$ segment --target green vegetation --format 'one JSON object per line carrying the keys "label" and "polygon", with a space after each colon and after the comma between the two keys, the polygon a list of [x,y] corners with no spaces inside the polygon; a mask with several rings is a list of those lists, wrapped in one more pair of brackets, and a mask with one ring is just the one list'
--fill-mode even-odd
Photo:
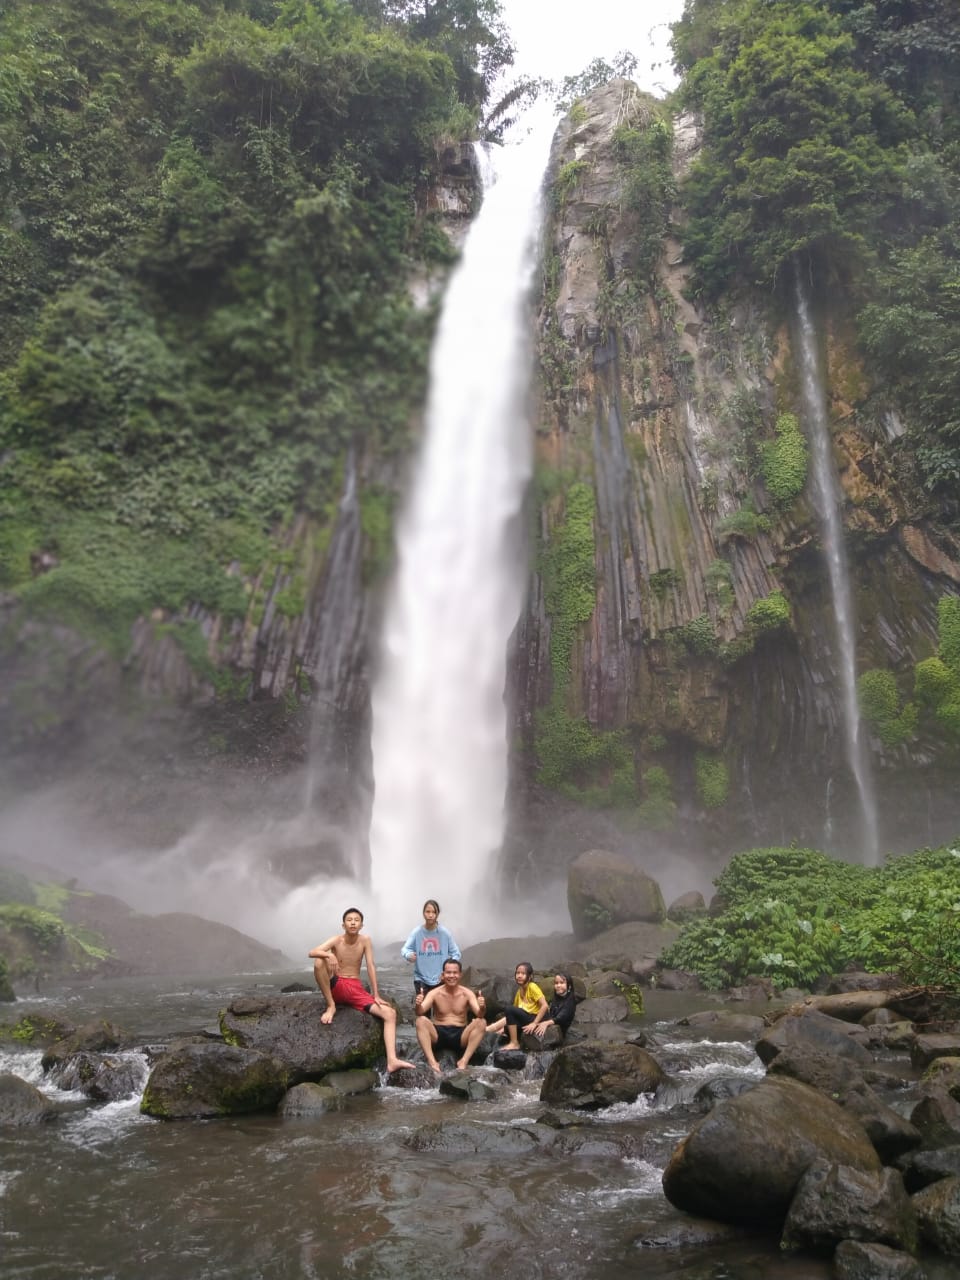
{"label": "green vegetation", "polygon": [[705,807],[710,809],[722,807],[726,804],[729,792],[729,776],[725,761],[719,756],[699,750],[695,756],[695,775],[697,795]]}
{"label": "green vegetation", "polygon": [[759,514],[747,505],[719,521],[716,532],[718,541],[721,544],[731,539],[752,540],[770,529],[770,521],[767,516]]}
{"label": "green vegetation", "polygon": [[[1,34],[0,313],[0,586],[33,612],[51,615],[123,653],[135,618],[196,603],[229,619],[244,615],[248,602],[232,562],[254,573],[269,555],[269,536],[299,511],[326,518],[341,486],[346,453],[365,459],[405,447],[413,410],[422,400],[432,314],[416,312],[404,285],[413,263],[451,260],[442,235],[416,209],[445,142],[476,133],[491,83],[512,56],[496,0],[209,0],[105,0],[95,5],[56,0],[24,0],[5,6]],[[389,503],[375,493],[364,508],[367,572],[375,576],[389,557]],[[302,603],[303,583],[293,575],[275,603],[289,617]]]}
{"label": "green vegetation", "polygon": [[637,808],[637,816],[642,825],[653,830],[666,830],[672,826],[676,817],[676,804],[672,797],[672,784],[667,770],[659,765],[653,765],[643,772],[641,781],[643,797]]}
{"label": "green vegetation", "polygon": [[671,164],[673,133],[669,118],[662,110],[646,126],[622,125],[616,130],[613,141],[615,154],[623,182],[622,208],[634,216],[631,225],[631,279],[649,284],[661,253],[671,205],[677,199]]}
{"label": "green vegetation", "polygon": [[777,291],[801,262],[816,279],[843,281],[858,312],[861,342],[869,357],[877,405],[896,404],[904,413],[908,430],[898,449],[915,464],[924,487],[943,501],[949,519],[960,517],[955,497],[960,471],[960,365],[952,338],[960,318],[960,118],[954,109],[960,89],[960,8],[950,0],[803,0],[775,5],[765,0],[689,0],[674,33],[674,48],[684,76],[679,98],[704,116],[704,145],[683,192],[692,214],[684,246],[696,265],[695,291],[713,299],[739,281]]}
{"label": "green vegetation", "polygon": [[596,600],[596,579],[594,529],[595,501],[592,486],[578,480],[566,490],[564,518],[553,531],[542,558],[545,606],[551,621],[551,664],[555,687],[565,690],[570,674],[570,665],[575,639],[581,626],[592,616]]}
{"label": "green vegetation", "polygon": [[960,742],[960,596],[944,596],[938,601],[939,646],[938,654],[917,664],[915,671],[915,696],[921,707],[932,713],[939,727],[955,742]]}
{"label": "green vegetation", "polygon": [[703,614],[667,633],[667,639],[672,643],[679,643],[692,655],[706,657],[715,655],[718,648],[718,640],[714,624],[709,614]]}
{"label": "green vegetation", "polygon": [[735,856],[715,882],[720,904],[719,912],[690,921],[661,958],[664,966],[691,969],[711,990],[738,984],[753,976],[767,976],[781,986],[809,986],[821,975],[840,972],[847,964],[861,965],[871,972],[896,971],[904,981],[942,985],[955,990],[960,977],[960,847],[943,847],[893,859],[882,868],[872,869],[845,863],[814,850],[793,848],[755,849]]}
{"label": "green vegetation", "polygon": [[767,489],[773,499],[779,504],[786,505],[802,492],[807,478],[808,452],[806,440],[795,415],[783,412],[776,420],[776,439],[764,443],[761,453],[763,478]]}
{"label": "green vegetation", "polygon": [[887,748],[893,748],[904,743],[914,735],[917,724],[917,709],[915,704],[909,703],[902,705],[894,673],[885,669],[874,669],[862,673],[857,682],[858,699],[862,715],[872,731]]}
{"label": "green vegetation", "polygon": [[754,636],[767,632],[778,630],[789,625],[791,620],[791,612],[789,602],[781,590],[776,590],[767,596],[757,600],[749,608],[746,615],[746,623]]}

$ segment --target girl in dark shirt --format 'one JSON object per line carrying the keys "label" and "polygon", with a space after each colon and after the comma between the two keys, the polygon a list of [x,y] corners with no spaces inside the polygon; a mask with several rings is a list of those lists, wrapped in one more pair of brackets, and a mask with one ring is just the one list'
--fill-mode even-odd
{"label": "girl in dark shirt", "polygon": [[547,1017],[535,1025],[524,1029],[530,1033],[542,1037],[547,1027],[554,1025],[565,1035],[574,1018],[576,1006],[576,999],[572,980],[568,974],[556,973],[554,980],[554,995],[549,1003]]}

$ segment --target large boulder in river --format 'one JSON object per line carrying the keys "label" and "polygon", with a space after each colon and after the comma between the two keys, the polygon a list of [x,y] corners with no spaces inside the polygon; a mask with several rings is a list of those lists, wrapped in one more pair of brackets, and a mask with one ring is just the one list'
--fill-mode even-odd
{"label": "large boulder in river", "polygon": [[695,1215],[736,1223],[769,1225],[785,1218],[801,1177],[816,1158],[860,1170],[875,1171],[881,1167],[879,1158],[860,1122],[819,1091],[787,1077],[768,1077],[741,1095],[718,1102],[677,1147],[663,1175],[663,1188],[668,1200],[677,1207]]}
{"label": "large boulder in river", "polygon": [[0,1126],[18,1127],[34,1124],[49,1118],[56,1112],[54,1106],[34,1085],[12,1074],[2,1074],[0,1078]]}
{"label": "large boulder in river", "polygon": [[660,886],[635,863],[622,855],[600,850],[592,850],[579,855],[569,867],[567,893],[572,926],[577,939],[591,938],[618,924],[633,921],[661,922],[667,917]]}
{"label": "large boulder in river", "polygon": [[287,1065],[291,1083],[318,1079],[330,1072],[357,1066],[368,1067],[384,1056],[383,1025],[379,1019],[352,1009],[340,1009],[329,1025],[320,1022],[325,1005],[319,993],[310,992],[260,997],[238,997],[220,1013],[220,1028],[226,1042],[239,1047],[257,1050],[279,1059]]}
{"label": "large boulder in river", "polygon": [[801,1179],[784,1224],[782,1243],[784,1248],[823,1252],[834,1249],[842,1240],[852,1239],[875,1242],[912,1253],[917,1244],[917,1217],[898,1170],[887,1168],[875,1171],[854,1170],[818,1159],[811,1164]]}
{"label": "large boulder in river", "polygon": [[158,1061],[147,1081],[140,1108],[143,1113],[161,1119],[186,1119],[207,1118],[274,1109],[285,1094],[289,1080],[286,1065],[264,1053],[222,1044],[187,1044],[170,1052]]}
{"label": "large boulder in river", "polygon": [[834,1055],[864,1066],[872,1064],[873,1058],[865,1043],[869,1033],[863,1028],[805,1006],[801,1011],[788,1013],[778,1019],[756,1044],[756,1052],[765,1065],[769,1065],[781,1051],[789,1046],[798,1052],[804,1049]]}
{"label": "large boulder in river", "polygon": [[547,1070],[541,1088],[540,1101],[577,1110],[593,1110],[623,1102],[634,1102],[641,1093],[654,1092],[665,1077],[662,1069],[652,1056],[639,1046],[627,1043],[615,1044],[591,1041],[559,1049]]}
{"label": "large boulder in river", "polygon": [[928,1245],[949,1256],[960,1257],[960,1177],[946,1177],[928,1186],[911,1197],[918,1219],[922,1238]]}

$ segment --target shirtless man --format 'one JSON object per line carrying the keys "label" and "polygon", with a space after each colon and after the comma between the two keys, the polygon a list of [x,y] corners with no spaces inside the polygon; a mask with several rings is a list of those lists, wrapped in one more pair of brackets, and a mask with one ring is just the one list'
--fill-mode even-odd
{"label": "shirtless man", "polygon": [[[461,985],[462,966],[459,960],[449,959],[443,964],[441,986],[430,990],[426,995],[417,993],[415,1004],[417,1038],[432,1070],[439,1075],[441,1070],[435,1055],[435,1048],[450,1049],[461,1052],[456,1064],[459,1069],[465,1068],[486,1031],[484,996],[477,997],[472,990]],[[474,1014],[474,1020],[468,1023],[468,1011]],[[433,1019],[429,1016],[431,1009],[434,1013]]]}
{"label": "shirtless man", "polygon": [[[383,1021],[388,1073],[400,1069],[416,1069],[413,1063],[398,1058],[396,1047],[396,1011],[379,996],[371,939],[360,932],[364,914],[356,908],[348,908],[342,917],[343,933],[332,937],[307,953],[314,961],[314,976],[327,1004],[320,1020],[324,1025],[332,1022],[338,1003],[373,1015]],[[362,961],[365,961],[372,994],[359,979]]]}

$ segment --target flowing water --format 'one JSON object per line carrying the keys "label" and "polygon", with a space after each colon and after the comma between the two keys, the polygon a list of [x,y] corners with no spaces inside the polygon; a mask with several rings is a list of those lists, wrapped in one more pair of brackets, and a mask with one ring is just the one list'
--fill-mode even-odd
{"label": "flowing water", "polygon": [[[657,1106],[649,1097],[588,1119],[590,1141],[574,1156],[498,1141],[488,1150],[413,1150],[409,1136],[439,1121],[537,1130],[539,1081],[510,1078],[492,1103],[458,1102],[431,1090],[381,1089],[346,1101],[343,1110],[296,1121],[267,1115],[202,1122],[160,1122],[139,1115],[137,1092],[127,1100],[94,1107],[77,1099],[55,1120],[35,1127],[5,1131],[0,1149],[0,1275],[18,1280],[129,1280],[136,1275],[152,1280],[293,1280],[297,1277],[424,1280],[428,1277],[561,1277],[574,1280],[602,1273],[607,1280],[668,1277],[827,1277],[827,1269],[791,1270],[765,1242],[696,1249],[643,1247],[637,1239],[659,1237],[683,1220],[661,1195],[660,1174],[676,1142],[690,1127],[691,1114],[669,1109],[712,1074],[759,1076],[763,1069],[748,1045],[705,1041],[672,1026],[684,999],[655,993],[663,1006],[646,1026],[663,1017],[664,1055],[680,1056],[668,1100]],[[15,1012],[60,1012],[75,1024],[97,1015],[119,1022],[147,1044],[214,1024],[218,1010],[240,991],[275,989],[291,975],[170,987],[158,981],[124,980],[17,1004]],[[43,1085],[39,1050],[0,1051],[0,1067]],[[409,974],[384,968],[383,987],[408,1001]],[[413,1028],[401,1026],[401,1043],[409,1043]],[[500,1073],[479,1067],[492,1081]]]}
{"label": "flowing water", "polygon": [[541,188],[553,123],[497,155],[497,173],[468,236],[461,261],[450,282],[432,352],[425,436],[410,503],[398,530],[398,568],[383,627],[381,669],[372,695],[375,796],[371,825],[372,886],[380,931],[405,935],[418,916],[421,899],[436,893],[450,919],[469,920],[477,938],[492,921],[496,865],[503,837],[508,721],[504,701],[507,644],[520,610],[525,573],[518,519],[531,470],[531,435],[527,406],[531,368],[529,292],[535,263]]}
{"label": "flowing water", "polygon": [[[703,1082],[717,1075],[759,1079],[764,1071],[750,1044],[703,1039],[703,1031],[678,1026],[677,1019],[704,1005],[704,996],[652,991],[641,1026],[660,1041],[654,1055],[668,1068],[671,1082],[656,1095],[582,1118],[580,1150],[561,1153],[529,1137],[544,1132],[539,1080],[477,1067],[498,1090],[493,1102],[467,1102],[441,1096],[436,1089],[413,1090],[385,1087],[345,1100],[343,1109],[308,1119],[261,1115],[201,1122],[161,1122],[140,1115],[138,1088],[126,1100],[95,1106],[44,1083],[37,1049],[0,1049],[0,1074],[13,1071],[67,1105],[55,1119],[33,1127],[4,1130],[0,1142],[0,1274],[7,1280],[256,1280],[435,1280],[439,1277],[591,1280],[829,1280],[829,1262],[782,1256],[775,1239],[746,1238],[722,1244],[693,1244],[684,1235],[691,1222],[663,1197],[660,1175],[674,1149],[700,1114],[689,1102]],[[144,1050],[129,1054],[145,1071],[150,1047],[215,1025],[218,1010],[239,993],[271,992],[301,973],[174,984],[130,978],[21,1001],[7,1013],[59,1015],[75,1024],[105,1016],[142,1040]],[[382,965],[381,986],[403,1006],[410,1001],[409,972]],[[952,1261],[926,1259],[926,1280],[946,1280],[956,1274]],[[445,1137],[437,1146],[410,1143],[442,1123]],[[413,1028],[402,1012],[400,1044],[410,1049]]]}
{"label": "flowing water", "polygon": [[803,281],[797,272],[796,283],[798,350],[803,405],[813,463],[813,478],[834,613],[837,665],[841,696],[840,720],[848,766],[854,781],[860,816],[860,854],[864,862],[875,865],[879,855],[878,817],[872,774],[859,708],[856,681],[856,622],[853,596],[847,561],[841,507],[842,499],[833,456],[829,416],[819,361],[817,333]]}

